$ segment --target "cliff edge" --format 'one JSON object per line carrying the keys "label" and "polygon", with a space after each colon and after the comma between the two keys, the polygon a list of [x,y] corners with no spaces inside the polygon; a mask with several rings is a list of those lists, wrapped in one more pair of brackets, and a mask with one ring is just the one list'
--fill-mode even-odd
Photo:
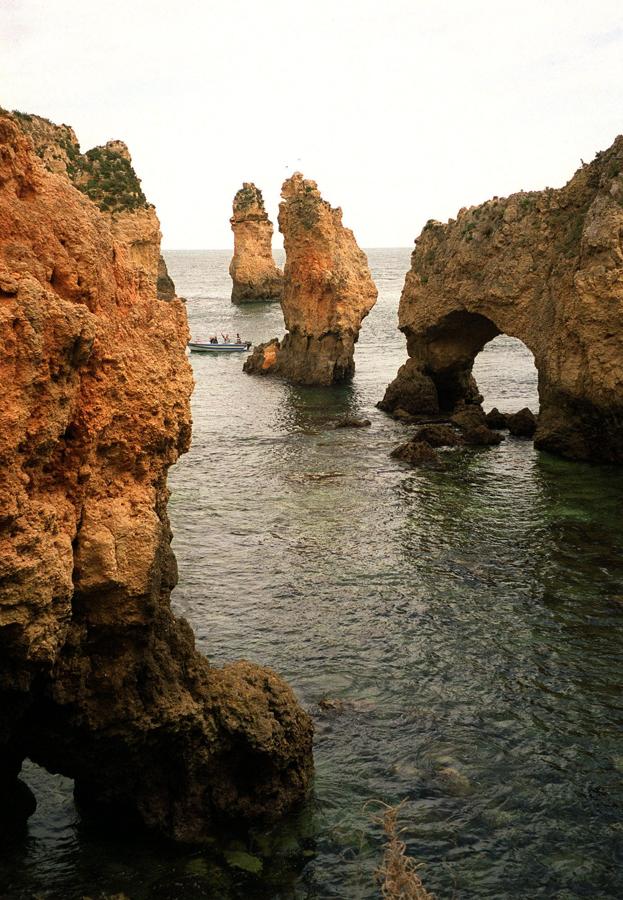
{"label": "cliff edge", "polygon": [[243,662],[215,670],[195,649],[191,628],[170,612],[169,596],[178,579],[167,515],[167,470],[189,446],[191,373],[185,352],[188,331],[184,306],[179,300],[159,301],[156,291],[159,250],[155,213],[140,204],[130,211],[104,209],[76,185],[60,150],[36,151],[36,143],[24,134],[19,117],[0,113],[0,379],[5,389],[0,417],[0,699],[0,795],[9,798],[14,821],[32,813],[33,801],[17,778],[24,757],[72,778],[83,807],[134,815],[146,825],[178,840],[203,841],[218,816],[277,816],[306,793],[311,774],[311,723],[287,686],[272,671]]}

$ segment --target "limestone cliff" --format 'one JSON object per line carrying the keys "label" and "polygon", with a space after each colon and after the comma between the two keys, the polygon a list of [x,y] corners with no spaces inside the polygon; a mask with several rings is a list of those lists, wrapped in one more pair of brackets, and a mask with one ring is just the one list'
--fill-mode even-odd
{"label": "limestone cliff", "polygon": [[42,117],[30,114],[14,113],[22,130],[32,139],[36,153],[50,172],[66,175],[79,190],[84,193],[105,213],[110,217],[111,225],[117,239],[129,248],[131,261],[138,279],[146,282],[146,289],[151,291],[155,284],[160,299],[174,299],[175,287],[167,272],[165,263],[159,252],[161,236],[159,223],[154,206],[147,201],[133,167],[130,153],[125,143],[119,140],[110,140],[103,146],[93,148],[82,154],[74,130],[66,125],[57,125]]}
{"label": "limestone cliff", "polygon": [[416,242],[399,307],[399,325],[407,338],[409,359],[387,391],[381,407],[390,411],[400,407],[411,413],[452,411],[459,402],[477,403],[481,400],[471,373],[475,356],[494,335],[504,333],[521,339],[534,355],[539,381],[540,411],[534,443],[539,447],[571,458],[622,463],[623,451],[623,137],[618,137],[608,150],[598,154],[593,162],[583,166],[563,188],[516,194],[461,211],[445,225],[430,220]]}
{"label": "limestone cliff", "polygon": [[[191,628],[171,614],[168,598],[177,578],[166,509],[168,468],[189,446],[191,373],[185,353],[188,331],[183,303],[158,301],[155,286],[159,249],[156,219],[141,206],[134,217],[113,217],[75,187],[65,171],[46,168],[12,115],[0,114],[0,380],[4,389],[0,428],[0,797],[20,797],[16,777],[25,756],[73,779],[82,802],[137,816],[142,822],[180,840],[203,840],[216,815],[277,815],[306,791],[311,771],[311,724],[286,685],[270,671],[242,662],[216,671],[195,650]],[[32,813],[31,803],[15,804],[15,815]],[[142,241],[148,248],[144,257],[137,250]]]}
{"label": "limestone cliff", "polygon": [[234,254],[230,264],[229,271],[233,282],[231,299],[233,303],[280,300],[282,292],[283,274],[274,262],[272,252],[273,226],[266,212],[261,191],[253,183],[244,183],[242,188],[236,193],[233,203],[233,214],[230,221],[234,236]]}
{"label": "limestone cliff", "polygon": [[279,229],[283,233],[286,256],[282,305],[287,333],[282,342],[275,341],[259,346],[245,364],[245,372],[278,374],[300,384],[331,384],[350,378],[354,371],[354,346],[358,338],[361,322],[376,302],[377,290],[372,280],[365,255],[358,246],[352,231],[342,226],[342,211],[323,200],[314,181],[306,180],[299,172],[283,183],[279,217]]}

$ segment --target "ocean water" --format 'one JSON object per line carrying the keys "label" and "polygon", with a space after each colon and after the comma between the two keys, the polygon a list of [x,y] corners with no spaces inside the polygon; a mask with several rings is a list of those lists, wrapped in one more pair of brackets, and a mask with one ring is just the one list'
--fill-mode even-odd
{"label": "ocean water", "polygon": [[[192,449],[170,473],[170,514],[180,575],[172,606],[192,623],[200,647],[216,665],[242,657],[271,666],[287,679],[315,720],[316,783],[309,801],[278,826],[242,834],[219,834],[209,849],[175,848],[142,835],[112,834],[80,819],[72,803],[71,782],[26,764],[25,776],[40,801],[26,836],[4,852],[0,865],[0,897],[80,898],[122,893],[131,898],[301,898],[378,898],[375,874],[382,860],[381,804],[401,804],[400,821],[408,852],[422,864],[420,877],[439,898],[620,898],[623,894],[623,703],[620,696],[623,671],[623,472],[564,461],[535,451],[531,442],[508,437],[499,447],[445,451],[439,470],[411,469],[388,455],[411,431],[374,408],[407,353],[397,326],[397,304],[410,257],[407,249],[368,251],[380,299],[362,327],[352,385],[332,389],[296,388],[276,380],[245,376],[240,357],[191,356],[195,379]],[[227,251],[167,252],[167,265],[186,304],[193,338],[223,330],[257,342],[283,333],[280,305],[231,306]],[[517,341],[501,335],[480,353],[474,370],[487,407],[537,409],[536,375],[530,353]],[[334,430],[331,425],[345,413],[371,418],[370,429]]]}

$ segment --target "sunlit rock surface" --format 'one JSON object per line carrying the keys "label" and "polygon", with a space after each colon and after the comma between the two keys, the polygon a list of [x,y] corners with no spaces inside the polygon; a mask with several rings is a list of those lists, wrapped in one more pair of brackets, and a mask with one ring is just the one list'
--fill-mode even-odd
{"label": "sunlit rock surface", "polygon": [[257,348],[245,364],[245,372],[280,375],[296,383],[327,385],[351,378],[354,371],[354,349],[362,321],[376,303],[377,291],[371,277],[366,256],[357,245],[353,232],[342,225],[342,211],[323,200],[315,182],[296,173],[283,184],[278,226],[283,234],[286,257],[282,305],[287,333],[281,342],[274,340]]}
{"label": "sunlit rock surface", "polygon": [[15,780],[25,757],[74,779],[82,804],[137,817],[141,822],[179,840],[204,841],[216,816],[275,816],[305,794],[311,774],[311,723],[288,688],[273,672],[245,662],[214,670],[196,650],[190,626],[170,613],[169,595],[178,578],[167,516],[167,470],[189,446],[191,371],[185,353],[188,331],[184,305],[174,297],[165,303],[156,296],[160,232],[151,206],[122,207],[138,180],[121,165],[122,200],[110,188],[115,179],[96,165],[87,191],[79,191],[61,164],[81,164],[66,146],[37,153],[19,118],[0,113],[0,381],[3,386],[0,440],[0,791],[24,800],[14,805],[17,819],[32,812],[31,799]]}
{"label": "sunlit rock surface", "polygon": [[416,243],[399,306],[399,327],[406,334],[409,357],[379,406],[391,412],[399,408],[412,414],[452,412],[460,402],[479,404],[481,399],[471,372],[475,356],[489,340],[501,332],[521,339],[533,353],[539,378],[540,411],[535,437],[536,446],[570,458],[622,463],[623,457],[623,137],[618,137],[611,147],[579,170],[563,189],[519,193],[463,210],[446,224],[429,221]]}
{"label": "sunlit rock surface", "polygon": [[281,300],[283,286],[283,273],[275,265],[272,253],[273,226],[266,212],[261,191],[253,183],[244,183],[242,188],[236,193],[233,203],[233,214],[230,221],[234,236],[234,253],[229,269],[233,284],[231,298],[234,303]]}

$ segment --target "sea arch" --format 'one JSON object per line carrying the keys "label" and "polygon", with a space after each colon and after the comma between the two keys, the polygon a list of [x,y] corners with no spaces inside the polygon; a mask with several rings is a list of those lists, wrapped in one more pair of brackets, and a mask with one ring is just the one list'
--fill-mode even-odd
{"label": "sea arch", "polygon": [[489,340],[501,333],[520,339],[534,356],[538,377],[540,409],[535,445],[570,458],[623,463],[623,137],[618,137],[610,148],[577,172],[563,189],[527,193],[523,192],[460,211],[456,219],[445,224],[429,221],[416,242],[399,305],[399,327],[406,336],[409,358],[378,404],[390,413],[400,407],[413,414],[451,413],[461,403],[478,404],[482,401],[471,371],[475,357]]}

